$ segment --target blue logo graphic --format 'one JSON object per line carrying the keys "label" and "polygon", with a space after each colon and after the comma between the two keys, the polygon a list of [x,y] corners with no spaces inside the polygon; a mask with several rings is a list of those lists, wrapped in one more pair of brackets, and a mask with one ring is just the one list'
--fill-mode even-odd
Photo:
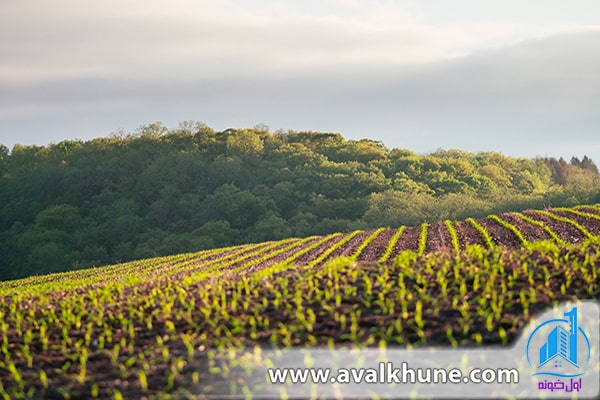
{"label": "blue logo graphic", "polygon": [[577,306],[564,313],[565,319],[552,319],[544,322],[535,328],[529,337],[526,348],[527,360],[531,368],[535,370],[532,376],[545,375],[567,378],[578,377],[582,376],[590,361],[590,343],[588,337],[578,323]]}

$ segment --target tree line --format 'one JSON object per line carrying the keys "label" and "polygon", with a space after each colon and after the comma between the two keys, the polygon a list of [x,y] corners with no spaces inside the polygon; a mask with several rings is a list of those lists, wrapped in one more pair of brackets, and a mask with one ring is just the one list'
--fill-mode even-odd
{"label": "tree line", "polygon": [[386,226],[412,225],[444,219],[457,219],[531,207],[564,206],[600,201],[600,177],[595,163],[586,156],[569,160],[549,158],[526,159],[509,157],[495,152],[473,153],[457,150],[439,150],[425,156],[400,148],[389,149],[381,142],[370,140],[346,140],[341,134],[307,131],[270,132],[266,126],[216,131],[202,123],[186,122],[171,130],[158,122],[142,126],[132,133],[119,132],[110,136],[87,141],[69,140],[47,146],[0,146],[0,280],[32,275],[245,243]]}

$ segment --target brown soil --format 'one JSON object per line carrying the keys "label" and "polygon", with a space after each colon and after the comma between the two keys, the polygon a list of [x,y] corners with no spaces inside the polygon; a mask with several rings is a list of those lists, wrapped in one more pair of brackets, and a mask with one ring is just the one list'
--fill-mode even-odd
{"label": "brown soil", "polygon": [[[173,275],[173,278],[182,277],[189,275],[193,273],[198,272],[206,268],[208,263],[212,261],[217,259],[224,258],[223,262],[226,263],[231,260],[259,250],[262,248],[268,247],[271,243],[267,242],[265,244],[255,247],[251,245],[247,247],[245,251],[234,256],[233,255],[237,251],[233,250],[218,254],[212,256],[201,260],[194,264],[197,267],[182,271],[177,273]],[[292,243],[286,243],[269,250],[269,251],[275,251],[280,248],[287,246]],[[261,256],[256,256],[243,260],[242,263],[245,263],[253,259],[259,258]],[[233,266],[228,268],[234,268],[236,265]]]}
{"label": "brown soil", "polygon": [[504,213],[499,215],[502,219],[515,226],[519,229],[519,230],[527,239],[529,241],[552,240],[548,234],[543,228],[525,221],[519,217],[511,213]]}
{"label": "brown soil", "polygon": [[497,222],[487,218],[477,220],[477,222],[485,228],[489,233],[492,238],[494,244],[511,248],[515,248],[521,246],[522,244],[517,236],[510,230],[502,226]]}
{"label": "brown soil", "polygon": [[420,234],[421,230],[421,226],[415,226],[413,227],[407,227],[402,233],[396,244],[395,248],[392,252],[391,257],[388,259],[392,260],[402,251],[407,250],[418,251],[418,241]]}
{"label": "brown soil", "polygon": [[324,261],[325,262],[333,258],[338,257],[350,257],[356,250],[375,230],[368,231],[362,232],[354,237],[349,241],[342,246],[338,248],[329,255]]}
{"label": "brown soil", "polygon": [[316,258],[336,243],[343,239],[347,234],[342,234],[330,239],[315,249],[301,256],[292,263],[298,265],[306,265]]}
{"label": "brown soil", "polygon": [[[321,237],[315,237],[307,242],[296,246],[289,250],[274,257],[268,259],[257,265],[253,265],[248,268],[248,271],[254,271],[266,268],[278,263],[285,261],[288,258],[299,251],[321,240]],[[263,256],[268,255],[268,252],[259,256],[251,258],[246,261],[247,262],[254,260]],[[285,247],[290,245],[288,243]]]}
{"label": "brown soil", "polygon": [[583,208],[578,208],[577,211],[593,214],[599,215],[600,217],[600,210],[599,208],[587,207],[581,207]]}
{"label": "brown soil", "polygon": [[455,226],[461,249],[463,249],[468,245],[473,245],[475,244],[485,246],[485,241],[481,234],[468,222],[464,221],[460,221],[455,224]]}
{"label": "brown soil", "polygon": [[548,226],[551,229],[560,237],[564,240],[571,243],[578,243],[585,240],[585,236],[577,229],[571,225],[556,220],[533,210],[528,210],[523,212],[524,215],[542,222]]}
{"label": "brown soil", "polygon": [[433,224],[428,227],[428,231],[426,248],[426,252],[439,251],[447,251],[452,250],[452,239],[450,234],[447,228],[443,222],[438,222],[437,224]]}
{"label": "brown soil", "polygon": [[393,236],[397,231],[397,229],[386,229],[379,234],[363,251],[358,257],[357,261],[362,262],[370,262],[379,260],[383,255],[390,241]]}
{"label": "brown soil", "polygon": [[600,220],[592,218],[589,218],[570,213],[570,212],[555,210],[551,210],[552,213],[559,216],[567,218],[576,222],[584,227],[591,233],[596,235],[600,235]]}

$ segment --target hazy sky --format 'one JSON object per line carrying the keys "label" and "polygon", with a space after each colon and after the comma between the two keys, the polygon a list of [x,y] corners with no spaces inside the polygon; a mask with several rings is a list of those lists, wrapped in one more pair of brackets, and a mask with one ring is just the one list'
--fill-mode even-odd
{"label": "hazy sky", "polygon": [[590,156],[600,165],[600,0],[420,0],[312,0],[308,1],[226,0],[115,1],[111,0],[3,0],[0,9],[0,142],[10,148],[16,143],[43,145],[69,138],[87,139],[107,135],[120,128],[133,132],[140,125],[160,121],[173,128],[182,120],[201,120],[217,130],[266,124],[275,129],[335,131],[354,139],[366,137],[382,141],[389,147],[404,147],[423,154],[441,148],[458,148],[471,151],[494,150],[517,156]]}

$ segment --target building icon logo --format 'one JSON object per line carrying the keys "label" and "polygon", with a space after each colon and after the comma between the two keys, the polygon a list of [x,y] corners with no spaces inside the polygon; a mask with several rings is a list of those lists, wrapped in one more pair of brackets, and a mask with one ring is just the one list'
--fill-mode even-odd
{"label": "building icon logo", "polygon": [[550,319],[537,326],[529,337],[526,348],[527,360],[533,371],[532,375],[544,375],[567,378],[581,377],[590,362],[590,343],[588,337],[578,322],[577,307],[573,307],[570,311],[563,313],[564,319]]}

